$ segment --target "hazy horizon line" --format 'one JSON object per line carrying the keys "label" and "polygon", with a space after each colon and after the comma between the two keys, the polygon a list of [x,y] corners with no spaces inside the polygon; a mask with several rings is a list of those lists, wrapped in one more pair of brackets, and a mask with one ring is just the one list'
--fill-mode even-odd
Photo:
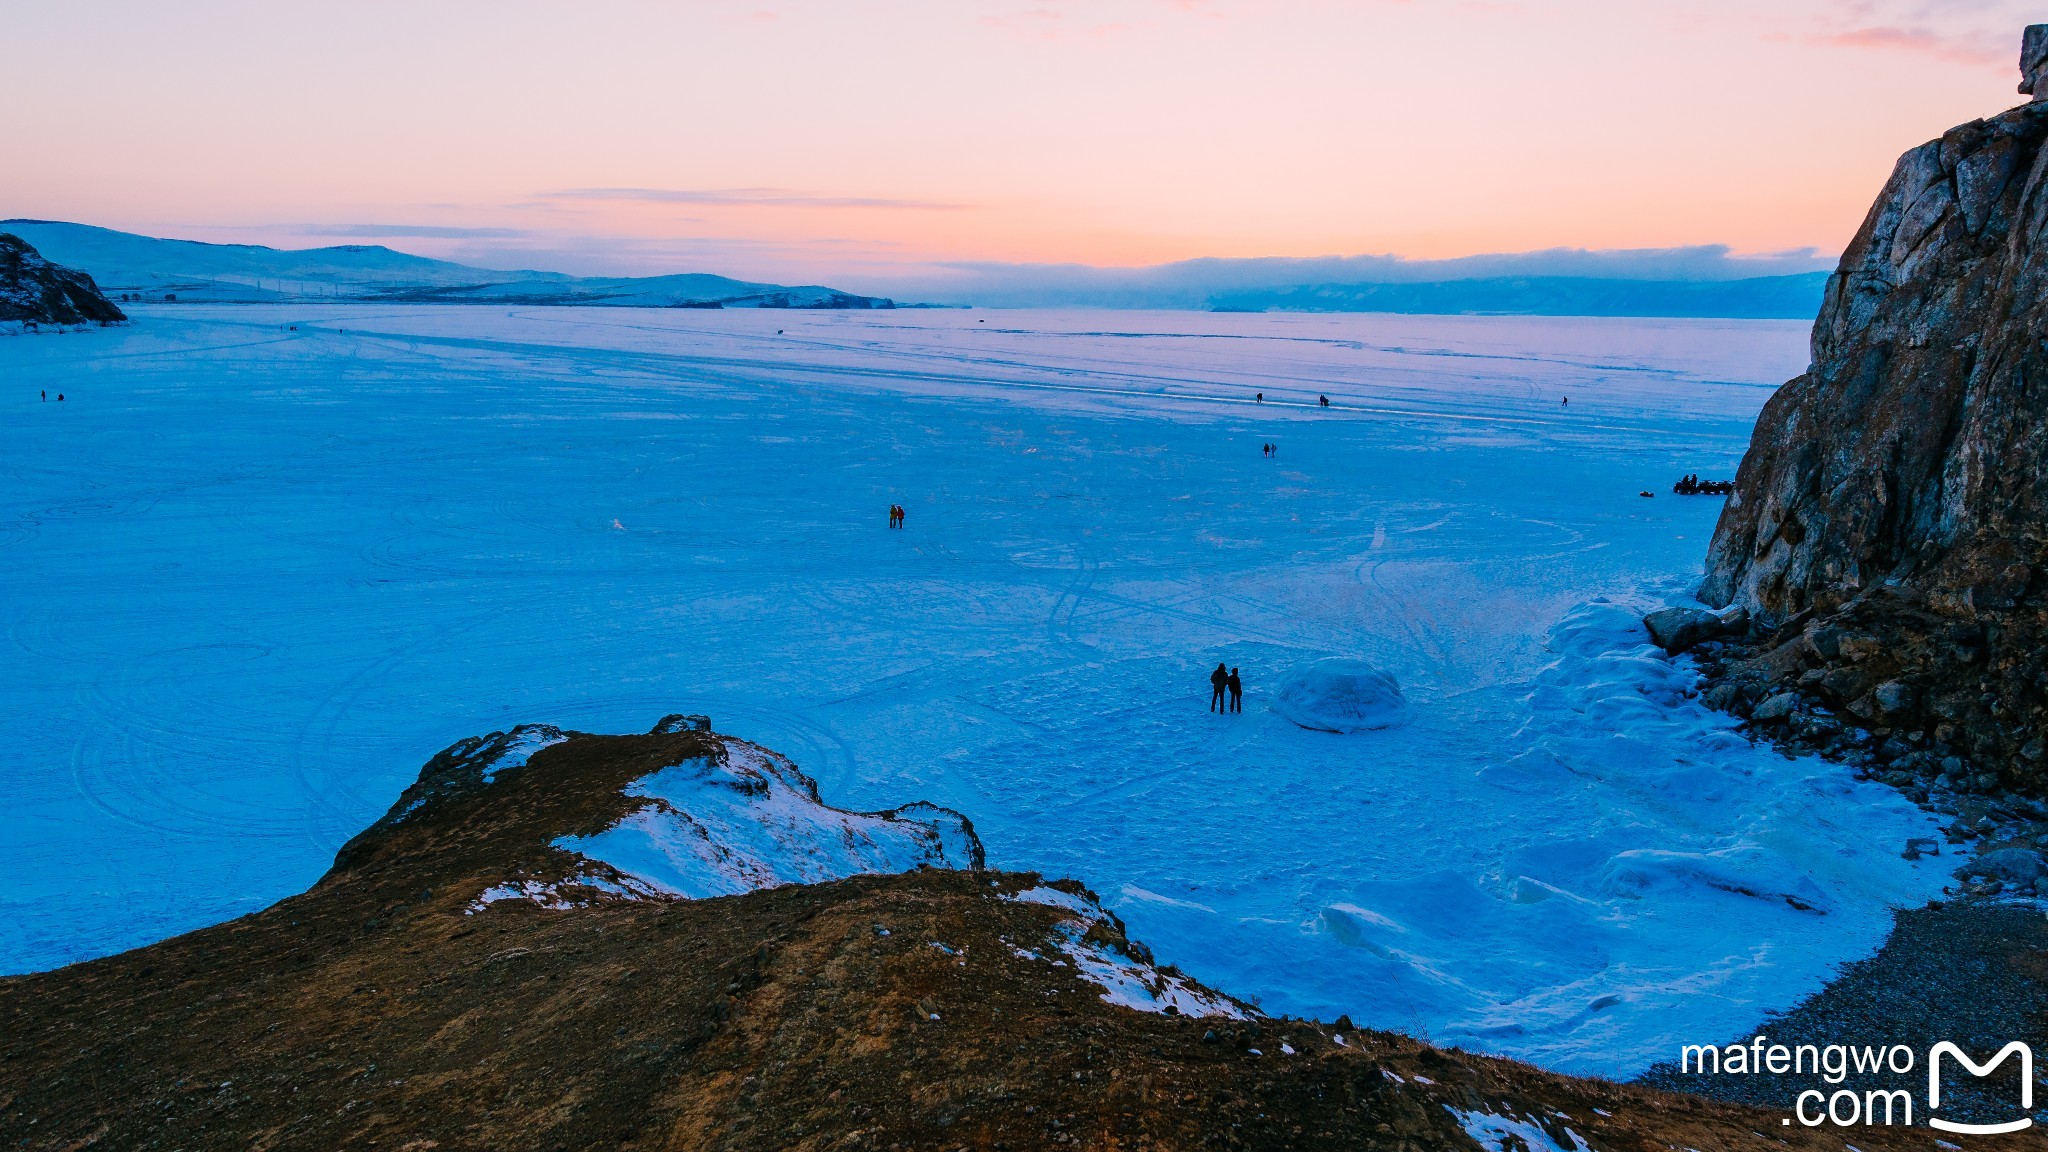
{"label": "hazy horizon line", "polygon": [[[933,291],[1004,286],[1018,289],[1176,287],[1181,289],[1267,287],[1312,283],[1399,283],[1537,276],[1627,280],[1724,281],[1831,271],[1839,258],[1813,247],[1745,254],[1722,242],[1647,248],[1595,248],[1562,246],[1439,257],[1413,257],[1395,253],[1235,256],[1204,255],[1146,264],[964,260],[915,261],[832,277],[852,282],[928,285]],[[459,253],[433,254],[390,243],[375,244],[395,253],[499,272],[544,271],[591,278],[635,278],[707,272],[703,258],[676,252],[667,271],[646,271],[646,257],[593,268],[589,242],[614,238],[554,236],[529,230],[387,223],[330,223],[192,226],[194,232],[250,231],[271,234],[279,243],[228,242],[139,232],[77,221],[10,216],[0,222],[65,225],[171,242],[251,246],[286,253],[361,246],[312,243],[289,247],[286,238],[380,241],[461,240]],[[755,275],[726,270],[715,273],[739,279],[760,279]],[[531,245],[496,243],[510,240],[541,240]]]}

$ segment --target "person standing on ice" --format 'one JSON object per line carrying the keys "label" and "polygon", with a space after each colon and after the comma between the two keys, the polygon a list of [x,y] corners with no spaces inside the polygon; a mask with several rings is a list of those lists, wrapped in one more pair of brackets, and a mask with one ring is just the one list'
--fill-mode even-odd
{"label": "person standing on ice", "polygon": [[1226,696],[1229,680],[1229,673],[1224,663],[1219,662],[1210,678],[1213,690],[1210,708],[1212,712],[1226,712]]}
{"label": "person standing on ice", "polygon": [[1319,395],[1319,403],[1321,407],[1326,408],[1329,406],[1329,401],[1326,395]]}
{"label": "person standing on ice", "polygon": [[1242,701],[1243,687],[1238,668],[1231,667],[1226,681],[1229,693],[1230,713],[1242,713]]}

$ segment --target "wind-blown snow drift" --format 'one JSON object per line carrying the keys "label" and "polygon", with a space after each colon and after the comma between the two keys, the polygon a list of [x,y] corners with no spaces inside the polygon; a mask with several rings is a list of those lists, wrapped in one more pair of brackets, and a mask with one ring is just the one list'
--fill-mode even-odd
{"label": "wind-blown snow drift", "polygon": [[1282,681],[1272,706],[1275,711],[1304,728],[1335,733],[1352,733],[1389,728],[1402,721],[1405,706],[1398,683],[1392,677],[1362,660],[1327,658],[1298,669]]}

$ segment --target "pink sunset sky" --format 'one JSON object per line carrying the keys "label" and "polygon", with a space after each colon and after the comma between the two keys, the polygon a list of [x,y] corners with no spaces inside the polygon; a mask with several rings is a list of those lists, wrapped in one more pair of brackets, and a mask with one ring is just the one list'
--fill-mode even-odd
{"label": "pink sunset sky", "polygon": [[295,246],[364,241],[482,264],[596,273],[712,271],[752,278],[883,285],[962,262],[1148,264],[1189,258],[1383,253],[1428,258],[1561,247],[1604,249],[1726,244],[1739,253],[1840,251],[1899,153],[1955,124],[2014,104],[2019,30],[2048,7],[2001,0],[1474,0],[1101,0],[1095,3],[905,0],[520,3],[25,3],[4,0],[8,113],[0,122],[0,215],[72,220],[158,235]]}

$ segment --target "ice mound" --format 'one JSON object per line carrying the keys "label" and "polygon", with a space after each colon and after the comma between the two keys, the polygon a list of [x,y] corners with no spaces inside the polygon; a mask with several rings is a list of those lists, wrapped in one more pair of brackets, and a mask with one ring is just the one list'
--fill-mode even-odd
{"label": "ice mound", "polygon": [[1272,706],[1273,710],[1303,728],[1339,733],[1351,733],[1388,728],[1403,722],[1406,707],[1397,681],[1365,661],[1346,658],[1326,658],[1294,670],[1282,682]]}
{"label": "ice mound", "polygon": [[1643,848],[1619,852],[1604,866],[1601,886],[1609,896],[1639,898],[1697,886],[1766,901],[1780,901],[1800,911],[1826,913],[1831,903],[1826,893],[1812,879],[1796,871],[1796,866],[1752,843],[1743,843],[1708,851],[1675,851]]}
{"label": "ice mound", "polygon": [[823,804],[814,783],[785,758],[746,742],[726,738],[721,756],[686,760],[633,782],[624,791],[646,802],[601,833],[557,838],[553,845],[615,870],[629,891],[673,898],[707,898],[790,884],[823,882],[863,873],[905,872],[925,867],[964,869],[981,867],[982,849],[969,821],[958,813],[923,802],[878,813],[851,812]]}

